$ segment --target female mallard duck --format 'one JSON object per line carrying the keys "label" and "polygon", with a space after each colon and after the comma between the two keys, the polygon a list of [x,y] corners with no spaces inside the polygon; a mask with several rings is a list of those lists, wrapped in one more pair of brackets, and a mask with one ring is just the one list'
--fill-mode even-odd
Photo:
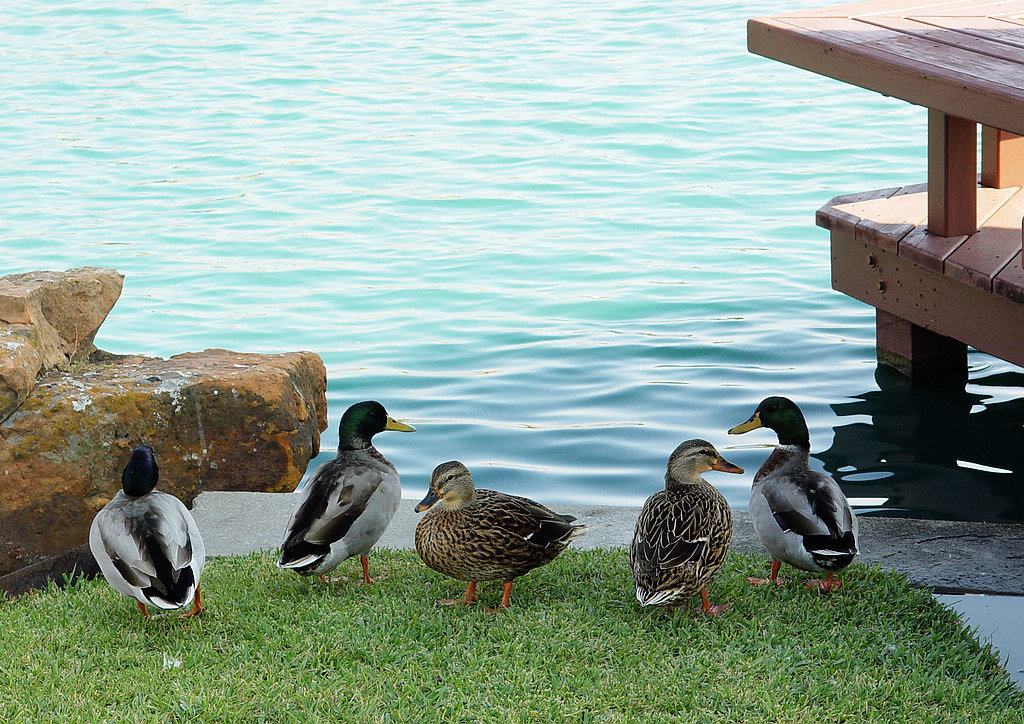
{"label": "female mallard duck", "polygon": [[187,508],[174,495],[153,491],[160,475],[153,451],[148,445],[135,446],[122,473],[122,489],[92,520],[89,539],[90,548],[106,581],[115,590],[135,600],[144,617],[149,618],[147,605],[167,610],[179,608],[193,600],[193,607],[183,616],[190,617],[205,611],[201,601],[199,581],[205,562],[205,546],[200,532]]}
{"label": "female mallard duck", "polygon": [[709,442],[695,438],[681,443],[670,456],[665,477],[665,489],[654,494],[647,499],[639,516],[629,553],[636,589],[636,596],[641,605],[675,605],[699,592],[704,612],[713,615],[724,611],[729,604],[710,606],[706,589],[724,563],[732,532],[731,508],[720,492],[700,476],[710,470],[741,474],[743,470],[724,459]]}
{"label": "female mallard duck", "polygon": [[322,575],[332,570],[347,558],[358,555],[361,563],[364,583],[370,583],[367,554],[384,532],[397,510],[401,494],[400,479],[394,466],[370,442],[374,435],[385,430],[412,432],[414,428],[391,418],[379,402],[366,401],[351,405],[342,416],[339,427],[339,449],[336,457],[320,466],[300,493],[300,500],[286,527],[277,566],[294,570],[302,575]]}
{"label": "female mallard duck", "polygon": [[463,600],[438,600],[441,605],[470,604],[477,600],[476,584],[481,581],[502,580],[503,596],[499,608],[508,608],[513,580],[531,570],[551,561],[567,547],[570,541],[586,533],[586,525],[572,525],[573,516],[558,514],[532,500],[491,490],[475,489],[469,470],[457,460],[437,465],[431,476],[429,492],[416,507],[417,512],[428,511],[415,530],[415,548],[427,566],[443,574],[468,583]]}
{"label": "female mallard duck", "polygon": [[772,557],[769,579],[748,578],[755,586],[770,582],[780,585],[785,582],[777,578],[781,561],[810,572],[827,572],[827,579],[807,581],[807,587],[824,591],[838,590],[842,584],[833,574],[850,564],[858,552],[857,539],[858,523],[843,492],[832,477],[809,469],[809,434],[803,415],[795,403],[785,397],[769,397],[762,401],[748,420],[730,429],[729,434],[741,434],[760,427],[770,428],[778,434],[778,444],[754,476],[749,507],[749,512],[758,538]]}

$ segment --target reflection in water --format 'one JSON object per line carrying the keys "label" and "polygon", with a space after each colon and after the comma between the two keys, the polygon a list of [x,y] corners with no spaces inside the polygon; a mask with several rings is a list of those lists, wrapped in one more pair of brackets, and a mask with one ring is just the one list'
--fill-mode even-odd
{"label": "reflection in water", "polygon": [[[956,388],[910,385],[905,378],[881,365],[875,372],[880,390],[855,396],[861,401],[831,405],[837,416],[869,415],[872,423],[858,422],[835,426],[832,447],[816,456],[840,483],[849,497],[886,499],[883,504],[866,514],[993,522],[1024,522],[1024,398],[993,402],[990,396]],[[971,381],[974,386],[1024,388],[1024,373],[1004,372]]]}

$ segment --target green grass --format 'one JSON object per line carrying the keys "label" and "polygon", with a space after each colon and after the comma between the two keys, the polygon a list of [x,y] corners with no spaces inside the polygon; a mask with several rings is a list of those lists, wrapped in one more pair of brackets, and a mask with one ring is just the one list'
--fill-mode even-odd
{"label": "green grass", "polygon": [[[674,611],[640,609],[633,598],[625,550],[570,552],[519,580],[513,589],[512,608],[497,615],[473,608],[434,606],[435,598],[460,596],[464,586],[424,568],[413,552],[378,552],[371,559],[372,572],[387,576],[369,588],[347,581],[323,585],[277,569],[268,554],[210,561],[202,579],[207,615],[189,621],[170,616],[144,621],[132,601],[114,592],[100,579],[28,594],[0,605],[0,716],[5,721],[486,721],[503,722],[580,721],[761,722],[1024,721],[1024,702],[988,646],[981,646],[955,615],[898,575],[856,565],[844,572],[844,589],[824,596],[792,583],[784,589],[752,588],[743,579],[765,568],[762,557],[733,555],[711,590],[712,602],[732,601],[732,606],[717,618],[699,615],[696,604]],[[494,582],[479,587],[485,603],[496,606],[501,586]],[[349,560],[338,571],[355,579],[359,565]]]}

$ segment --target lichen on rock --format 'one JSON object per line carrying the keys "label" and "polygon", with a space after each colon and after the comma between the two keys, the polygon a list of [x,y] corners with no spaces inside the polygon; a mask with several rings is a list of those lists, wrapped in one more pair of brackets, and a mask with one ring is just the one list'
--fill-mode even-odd
{"label": "lichen on rock", "polygon": [[[94,349],[91,341],[113,304],[108,294],[112,282],[120,292],[120,275],[110,270],[77,270],[62,274],[49,272],[0,277],[0,574],[85,542],[92,516],[120,488],[120,473],[134,444],[152,445],[160,466],[160,489],[178,496],[188,505],[203,490],[290,491],[298,484],[310,459],[319,452],[320,432],[326,428],[326,370],[319,356],[311,352],[249,354],[217,349],[177,355],[168,359],[110,355]],[[107,280],[105,284],[82,283],[87,278]],[[18,295],[18,286],[29,286],[29,292]]]}

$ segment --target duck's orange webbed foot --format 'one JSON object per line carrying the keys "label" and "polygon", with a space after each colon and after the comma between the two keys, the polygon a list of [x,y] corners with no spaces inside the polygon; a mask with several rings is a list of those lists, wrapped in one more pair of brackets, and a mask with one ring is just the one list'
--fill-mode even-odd
{"label": "duck's orange webbed foot", "polygon": [[190,611],[181,615],[181,618],[189,618],[201,615],[201,614],[207,610],[202,604],[200,591],[200,587],[197,585],[193,602],[193,605]]}
{"label": "duck's orange webbed foot", "polygon": [[493,609],[486,607],[483,609],[491,613],[497,613],[504,609],[510,608],[510,597],[513,581],[505,581],[503,584],[503,594],[502,599],[497,609]]}
{"label": "duck's orange webbed foot", "polygon": [[829,573],[826,580],[817,579],[813,579],[806,582],[805,585],[808,589],[817,590],[824,593],[839,590],[843,584],[841,580],[834,578],[832,573]]}
{"label": "duck's orange webbed foot", "polygon": [[781,561],[772,561],[769,578],[748,577],[747,580],[751,585],[759,586],[771,583],[780,587],[786,585],[788,579],[778,577],[778,573],[781,567]]}
{"label": "duck's orange webbed foot", "polygon": [[710,615],[717,615],[725,611],[731,604],[728,602],[723,604],[713,605],[709,604],[708,595],[706,589],[701,589],[700,593],[702,604],[702,609],[705,614]]}
{"label": "duck's orange webbed foot", "polygon": [[463,599],[442,599],[436,601],[437,605],[449,606],[462,605],[474,605],[478,600],[476,593],[476,582],[473,581],[468,583]]}

